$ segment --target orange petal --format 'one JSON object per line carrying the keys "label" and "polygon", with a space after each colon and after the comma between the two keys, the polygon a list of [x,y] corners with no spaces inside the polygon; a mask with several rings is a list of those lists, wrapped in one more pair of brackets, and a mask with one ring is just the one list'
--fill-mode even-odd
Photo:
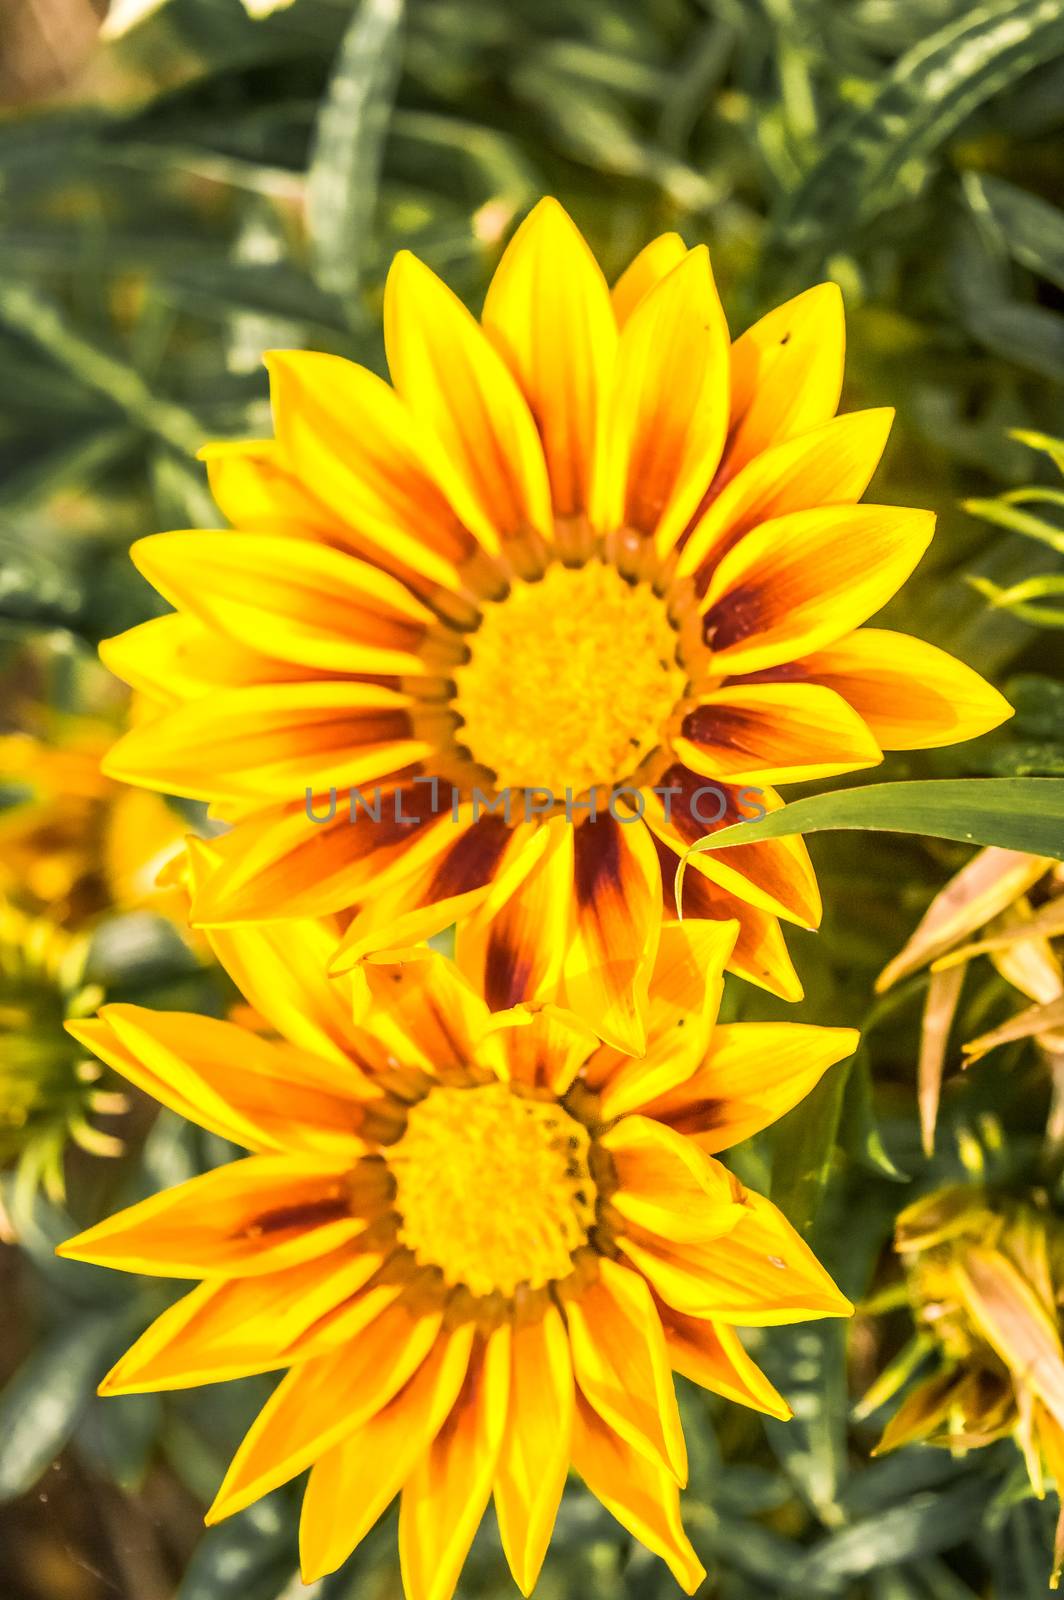
{"label": "orange petal", "polygon": [[557,1097],[563,1096],[571,1086],[598,1040],[580,1020],[554,1007],[541,1010],[517,1008],[492,1020],[503,1055],[502,1074],[507,1081],[540,1090],[548,1090]]}
{"label": "orange petal", "polygon": [[965,1250],[956,1265],[966,1307],[976,1324],[1011,1374],[1036,1395],[1056,1421],[1064,1426],[1064,1353],[1056,1320],[1032,1286],[1000,1251],[975,1247]]}
{"label": "orange petal", "polygon": [[614,314],[619,327],[623,328],[636,308],[648,293],[677,266],[687,253],[687,248],[680,236],[674,232],[660,235],[645,246],[634,258],[615,283],[611,295]]}
{"label": "orange petal", "polygon": [[330,1164],[317,1152],[313,1155],[267,1154],[236,1161],[149,1198],[93,1226],[57,1248],[60,1256],[145,1274],[180,1277],[249,1276],[274,1271],[326,1253],[362,1232],[365,1221],[352,1213],[346,1178],[352,1162]]}
{"label": "orange petal", "polygon": [[804,781],[878,764],[883,755],[866,723],[841,695],[816,683],[736,683],[695,697],[694,708],[684,716],[680,735],[671,741],[677,757],[701,776],[733,783]]}
{"label": "orange petal", "polygon": [[454,1406],[466,1377],[474,1334],[472,1322],[440,1335],[420,1368],[399,1393],[352,1435],[320,1457],[313,1466],[303,1500],[300,1528],[301,1569],[304,1583],[310,1584],[342,1565],[410,1477]]}
{"label": "orange petal", "polygon": [[514,235],[495,272],[484,305],[483,324],[513,371],[538,426],[547,464],[555,513],[567,517],[585,509],[588,502],[593,453],[600,412],[612,375],[617,335],[606,282],[583,238],[561,206],[550,198],[540,201]]}
{"label": "orange petal", "polygon": [[309,537],[332,543],[338,530],[337,519],[316,495],[289,470],[277,439],[212,442],[200,449],[199,458],[205,462],[212,496],[228,521],[236,528],[287,537]]}
{"label": "orange petal", "polygon": [[809,289],[766,315],[735,341],[731,351],[731,418],[725,469],[730,478],[749,460],[768,447],[822,425],[835,415],[841,390],[845,349],[844,307],[837,285],[827,282]]}
{"label": "orange petal", "polygon": [[415,1374],[432,1349],[442,1322],[438,1311],[417,1315],[394,1305],[375,1318],[356,1340],[296,1366],[281,1382],[252,1425],[236,1453],[206,1518],[208,1525],[225,1519],[294,1477],[378,1413]]}
{"label": "orange petal", "polygon": [[661,918],[661,887],[657,858],[649,834],[638,817],[623,824],[609,814],[574,829],[574,898],[571,940],[564,962],[564,1004],[587,1022],[607,1042],[626,1053],[641,1054],[645,1047],[649,980],[657,950]]}
{"label": "orange petal", "polygon": [[698,589],[705,589],[712,566],[749,530],[761,523],[795,511],[826,505],[856,503],[864,493],[880,460],[894,415],[890,407],[844,414],[792,439],[787,439],[756,455],[721,489],[710,492],[705,508],[686,537],[676,571],[679,578],[699,573]]}
{"label": "orange petal", "polygon": [[787,676],[827,685],[845,698],[865,720],[883,749],[931,748],[971,739],[995,727],[1012,715],[1012,708],[1003,696],[970,667],[925,641],[886,630],[863,628],[789,666]]}
{"label": "orange petal", "polygon": [[[229,688],[176,707],[148,723],[135,726],[114,745],[102,764],[107,775],[153,789],[211,801],[253,801],[261,805],[282,801],[302,801],[308,788],[316,796],[333,787],[343,790],[370,785],[392,776],[432,752],[433,745],[412,736],[407,697],[376,685],[346,681],[311,681]],[[315,831],[309,818],[303,818],[307,833]]]}
{"label": "orange petal", "polygon": [[730,1172],[683,1134],[648,1117],[632,1115],[623,1118],[599,1140],[612,1156],[618,1187],[609,1199],[614,1209],[633,1227],[678,1242],[714,1239],[734,1228],[745,1214],[741,1188]]}
{"label": "orange petal", "polygon": [[495,890],[459,924],[456,935],[456,960],[482,993],[492,1011],[502,1011],[520,1003],[550,999],[556,994],[568,937],[573,881],[573,827],[561,816],[542,825],[522,856],[525,872],[502,900]]}
{"label": "orange petal", "polygon": [[336,1066],[288,1045],[271,1041],[230,1023],[190,1013],[164,1013],[133,1005],[104,1005],[97,1019],[68,1024],[68,1031],[139,1088],[183,1116],[251,1150],[323,1151],[341,1160],[345,1151],[355,1158],[363,1148],[356,1131],[362,1118],[361,1102],[373,1091],[353,1068],[338,1073]]}
{"label": "orange petal", "polygon": [[861,1040],[858,1030],[785,1023],[740,1023],[717,1026],[703,1065],[687,1079],[644,1106],[644,1115],[663,1121],[711,1153],[727,1149],[775,1122],[808,1094],[828,1068],[853,1053]]}
{"label": "orange petal", "polygon": [[506,1426],[511,1357],[509,1324],[497,1327],[476,1352],[463,1391],[438,1436],[402,1490],[399,1526],[399,1553],[404,1591],[409,1600],[450,1600],[467,1553],[489,1499]]}
{"label": "orange petal", "polygon": [[632,1536],[665,1561],[685,1593],[693,1594],[707,1575],[682,1529],[677,1482],[666,1469],[629,1446],[604,1423],[587,1403],[578,1395],[573,1438],[573,1465],[588,1488]]}
{"label": "orange petal", "polygon": [[622,331],[612,398],[604,419],[591,512],[593,524],[606,533],[623,526],[654,538],[659,552],[666,553],[678,539],[713,476],[725,438],[728,401],[728,333],[706,250],[701,246],[684,257],[677,267],[641,301]]}
{"label": "orange petal", "polygon": [[793,513],[762,525],[746,534],[716,568],[703,602],[705,634],[713,652],[712,671],[732,675],[757,671],[785,663],[836,641],[881,608],[909,576],[929,544],[935,523],[933,513],[906,508],[861,505],[823,508]]}
{"label": "orange petal", "polygon": [[407,251],[398,253],[389,272],[385,295],[385,341],[393,383],[416,418],[430,430],[465,485],[483,520],[504,536],[526,533],[530,528],[549,534],[552,523],[550,490],[543,452],[528,406],[501,356],[461,302],[431,271]]}
{"label": "orange petal", "polygon": [[494,1499],[502,1543],[514,1579],[524,1596],[531,1594],[546,1554],[570,1463],[574,1394],[572,1363],[565,1328],[556,1307],[548,1304],[541,1319],[514,1325],[508,1419],[494,1486]]}
{"label": "orange petal", "polygon": [[575,1377],[579,1390],[605,1423],[639,1453],[662,1466],[682,1485],[687,1475],[686,1449],[661,1325],[648,1286],[638,1274],[607,1258],[599,1260],[597,1282],[565,1302]]}
{"label": "orange petal", "polygon": [[[329,1345],[330,1315],[356,1297],[380,1266],[383,1257],[369,1253],[356,1254],[347,1245],[331,1255],[257,1277],[211,1280],[198,1286],[155,1320],[104,1379],[99,1393],[109,1395],[176,1389],[229,1380],[274,1369],[319,1353]],[[398,1286],[391,1286],[392,1299],[400,1292]],[[379,1311],[385,1308],[378,1298],[375,1303]]]}
{"label": "orange petal", "polygon": [[657,1294],[671,1307],[687,1314],[747,1326],[774,1325],[831,1316],[850,1316],[854,1309],[776,1206],[756,1194],[746,1193],[747,1214],[732,1231],[706,1245],[688,1244],[649,1248],[627,1236],[618,1240],[619,1246],[648,1279]]}
{"label": "orange petal", "polygon": [[432,1075],[466,1067],[476,1058],[490,1021],[488,1007],[452,962],[433,950],[421,946],[406,962],[369,963],[363,968],[366,1000],[357,1014],[385,1051],[400,1058],[404,1064],[416,1065]]}
{"label": "orange petal", "polygon": [[787,1421],[793,1414],[790,1407],[747,1353],[734,1329],[727,1325],[687,1316],[659,1303],[668,1353],[674,1369],[693,1382],[730,1400]]}

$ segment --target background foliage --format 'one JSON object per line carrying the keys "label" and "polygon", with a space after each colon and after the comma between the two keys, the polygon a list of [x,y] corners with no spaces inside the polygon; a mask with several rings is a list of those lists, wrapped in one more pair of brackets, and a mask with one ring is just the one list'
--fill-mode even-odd
{"label": "background foliage", "polygon": [[[139,534],[218,521],[192,453],[207,437],[260,435],[269,428],[261,350],[304,345],[350,355],[379,369],[382,277],[395,249],[412,247],[476,307],[512,222],[544,191],[570,208],[611,274],[654,232],[708,242],[734,331],[772,304],[829,275],[844,287],[850,350],[844,406],[896,404],[900,412],[874,498],[935,507],[941,531],[916,578],[886,620],[962,655],[1013,695],[1019,715],[1001,733],[932,757],[893,758],[877,777],[1062,775],[1059,633],[1035,626],[1014,591],[1037,577],[1039,606],[1060,605],[1063,540],[1033,540],[986,504],[1027,482],[1053,483],[1053,465],[1009,430],[1061,434],[1064,389],[1064,15],[1057,0],[300,0],[262,21],[247,16],[239,0],[172,0],[115,42],[93,45],[86,4],[70,0],[68,24],[49,28],[49,61],[34,58],[35,15],[63,21],[64,5],[13,0],[0,86],[0,715],[6,728],[53,729],[66,714],[121,715],[122,699],[94,661],[100,639],[151,614],[153,601],[126,558]],[[73,1223],[56,1201],[7,1195],[14,1246],[0,1248],[0,1591],[12,1600],[278,1600],[301,1591],[295,1578],[295,1497],[285,1492],[205,1535],[199,1518],[261,1395],[261,1381],[167,1397],[99,1401],[94,1385],[118,1349],[164,1304],[165,1288],[55,1260],[50,1254]],[[870,1463],[882,1417],[854,1419],[851,1405],[910,1333],[906,1312],[760,1335],[756,1351],[798,1414],[787,1426],[685,1392],[693,1481],[685,1514],[725,1600],[812,1594],[856,1600],[1026,1600],[1044,1594],[1054,1513],[1031,1498],[1017,1453],[1009,1443],[954,1459],[947,1452],[911,1449]],[[867,1041],[853,1067],[837,1069],[781,1127],[738,1153],[742,1167],[808,1232],[851,1296],[865,1297],[897,1279],[889,1247],[895,1213],[930,1183],[986,1169],[995,1180],[1039,1182],[1056,1194],[1059,1174],[1038,1156],[1050,1091],[1028,1045],[1001,1050],[946,1087],[936,1156],[921,1154],[914,1090],[922,976],[873,1001],[873,979],[968,850],[961,844],[877,834],[824,834],[811,841],[829,911],[820,936],[792,935],[807,1001],[787,1016],[856,1025]],[[112,912],[96,920],[87,977],[112,997],[220,1011],[230,997],[167,922]],[[70,1166],[67,1204],[79,1222],[219,1159],[218,1141],[135,1103],[119,1126],[126,1154],[110,1161],[79,1151]],[[675,1593],[667,1574],[575,1489],[567,1498],[541,1587],[545,1600]],[[387,1519],[337,1577],[316,1586],[318,1600],[389,1600],[400,1591]],[[512,1594],[492,1526],[480,1535],[460,1590],[468,1599]],[[1004,983],[988,975],[966,993],[958,1038],[993,1025],[1014,1005]],[[736,989],[730,1015],[782,1015],[785,1008]]]}

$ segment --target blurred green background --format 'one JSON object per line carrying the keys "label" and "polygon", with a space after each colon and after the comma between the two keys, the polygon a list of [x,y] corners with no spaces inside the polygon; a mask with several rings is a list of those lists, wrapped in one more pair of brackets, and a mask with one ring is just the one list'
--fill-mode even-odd
{"label": "blurred green background", "polygon": [[[151,614],[157,603],[127,561],[130,540],[158,529],[218,525],[195,450],[206,439],[270,431],[262,350],[287,345],[337,351],[380,369],[382,277],[398,247],[418,253],[476,308],[512,225],[543,192],[563,200],[613,276],[649,237],[668,228],[709,244],[732,331],[824,276],[843,286],[850,347],[843,407],[895,404],[899,421],[871,497],[935,508],[941,520],[933,551],[886,619],[962,655],[1014,696],[1020,715],[991,738],[925,758],[892,758],[882,776],[1064,774],[1064,567],[1060,507],[1047,509],[1051,536],[1032,540],[983,505],[1020,483],[1055,483],[1052,463],[1009,430],[1064,434],[1064,11],[1053,0],[306,0],[163,0],[31,0],[3,0],[0,79],[0,734],[0,852],[8,851],[5,893],[82,941],[61,971],[29,969],[24,926],[0,969],[0,1098],[25,1068],[14,1033],[50,1060],[59,1017],[108,997],[223,1012],[234,996],[163,907],[130,892],[122,847],[142,826],[90,780],[76,816],[44,749],[94,747],[124,714],[124,698],[94,661],[97,641]],[[122,1142],[118,1156],[83,1135],[50,1195],[7,1176],[0,1264],[0,1594],[4,1600],[282,1600],[390,1600],[401,1593],[389,1518],[339,1575],[303,1592],[295,1573],[296,1494],[285,1491],[207,1534],[200,1514],[262,1394],[262,1379],[186,1395],[96,1401],[92,1389],[113,1357],[167,1300],[164,1287],[52,1259],[52,1245],[79,1223],[225,1158],[226,1146],[137,1101],[84,1120]],[[909,1334],[906,1312],[761,1334],[756,1352],[798,1413],[783,1426],[684,1389],[693,1470],[685,1517],[712,1574],[705,1591],[731,1599],[820,1595],[872,1600],[1021,1600],[1045,1594],[1055,1508],[1034,1501],[1011,1443],[963,1457],[917,1449],[869,1463],[882,1418],[853,1421],[851,1405]],[[864,1050],[780,1126],[740,1152],[741,1171],[780,1202],[857,1298],[897,1276],[888,1248],[896,1212],[926,1186],[987,1163],[1004,1183],[1058,1182],[1037,1163],[1050,1089],[1031,1046],[1011,1046],[947,1087],[936,1159],[922,1157],[913,1095],[923,978],[873,1003],[871,982],[966,851],[912,839],[834,835],[812,840],[828,912],[822,934],[791,936],[809,998],[790,1017],[866,1028]],[[678,1593],[667,1573],[573,1488],[539,1590],[546,1600],[651,1599]],[[514,1594],[489,1517],[459,1589],[466,1599]],[[1015,1010],[1015,996],[990,971],[965,993],[961,1038]],[[88,856],[58,890],[28,885],[23,855],[71,858],[73,837]],[[782,1015],[784,1008],[737,988],[726,1000],[730,1015]],[[3,828],[39,801],[29,836]]]}

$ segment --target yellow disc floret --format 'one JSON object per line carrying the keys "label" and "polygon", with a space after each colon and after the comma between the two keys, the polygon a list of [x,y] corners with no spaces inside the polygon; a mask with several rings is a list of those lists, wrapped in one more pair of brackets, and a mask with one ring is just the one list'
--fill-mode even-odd
{"label": "yellow disc floret", "polygon": [[455,670],[454,708],[465,722],[457,735],[476,763],[491,770],[499,788],[541,788],[564,800],[566,788],[577,796],[594,786],[615,787],[632,774],[661,741],[668,718],[685,689],[685,674],[677,659],[677,637],[661,597],[647,584],[628,582],[615,568],[596,560],[577,570],[554,564],[538,582],[515,581],[504,600],[484,605],[481,623],[470,643],[470,659]]}
{"label": "yellow disc floret", "polygon": [[523,1283],[537,1289],[571,1273],[573,1252],[585,1244],[595,1216],[595,1190],[588,1164],[590,1138],[586,1128],[556,1103],[525,1098],[501,1083],[467,1088],[437,1087],[410,1110],[404,1135],[387,1153],[395,1182],[400,1239],[422,1265],[438,1267],[448,1285],[465,1285],[474,1295],[511,1294]]}

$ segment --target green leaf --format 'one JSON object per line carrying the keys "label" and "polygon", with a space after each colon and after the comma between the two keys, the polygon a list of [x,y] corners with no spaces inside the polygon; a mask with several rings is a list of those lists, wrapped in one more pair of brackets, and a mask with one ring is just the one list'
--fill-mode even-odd
{"label": "green leaf", "polygon": [[386,129],[399,76],[404,0],[361,0],[349,25],[329,87],[318,114],[308,178],[307,205],[314,276],[325,291],[351,298],[358,291],[378,190]]}
{"label": "green leaf", "polygon": [[295,1534],[297,1519],[285,1494],[273,1494],[223,1524],[209,1530],[195,1551],[173,1600],[277,1600],[290,1583],[296,1565]]}
{"label": "green leaf", "polygon": [[989,219],[1000,234],[1004,246],[1016,261],[1059,287],[1064,289],[1064,212],[999,177],[983,174],[967,173],[964,180],[965,194],[976,215]]}
{"label": "green leaf", "polygon": [[763,1420],[767,1438],[783,1468],[824,1525],[834,1528],[844,1520],[840,1501],[847,1468],[847,1424],[848,1404],[845,1373],[846,1328],[840,1321],[825,1321],[771,1329],[755,1355],[779,1391],[787,1398],[796,1415],[787,1422],[769,1418]]}
{"label": "green leaf", "polygon": [[39,1343],[0,1394],[0,1439],[4,1440],[0,1460],[0,1501],[13,1499],[30,1489],[54,1458],[63,1450],[90,1401],[106,1367],[107,1356],[121,1333],[112,1314],[81,1314]]}
{"label": "green leaf", "polygon": [[856,787],[799,799],[759,819],[724,828],[693,844],[677,868],[675,892],[679,900],[687,857],[697,853],[798,834],[828,830],[862,830],[898,832],[980,845],[994,845],[1064,860],[1064,778],[991,778],[897,782]]}
{"label": "green leaf", "polygon": [[859,1578],[880,1568],[948,1550],[970,1536],[989,1497],[989,1484],[979,1476],[964,1479],[943,1493],[925,1492],[915,1494],[906,1502],[850,1524],[814,1546],[806,1553],[796,1575],[811,1594],[830,1593],[842,1579]]}
{"label": "green leaf", "polygon": [[831,1172],[850,1063],[845,1060],[829,1070],[811,1092],[772,1129],[772,1159],[771,1197],[798,1232],[807,1233],[815,1217],[818,1205]]}
{"label": "green leaf", "polygon": [[926,178],[927,161],[979,106],[1064,49],[1064,14],[1058,0],[998,0],[967,9],[957,20],[914,45],[880,81],[871,102],[837,121],[824,154],[791,196],[783,221],[784,230],[796,241],[831,242],[845,238],[852,228],[918,192]]}

